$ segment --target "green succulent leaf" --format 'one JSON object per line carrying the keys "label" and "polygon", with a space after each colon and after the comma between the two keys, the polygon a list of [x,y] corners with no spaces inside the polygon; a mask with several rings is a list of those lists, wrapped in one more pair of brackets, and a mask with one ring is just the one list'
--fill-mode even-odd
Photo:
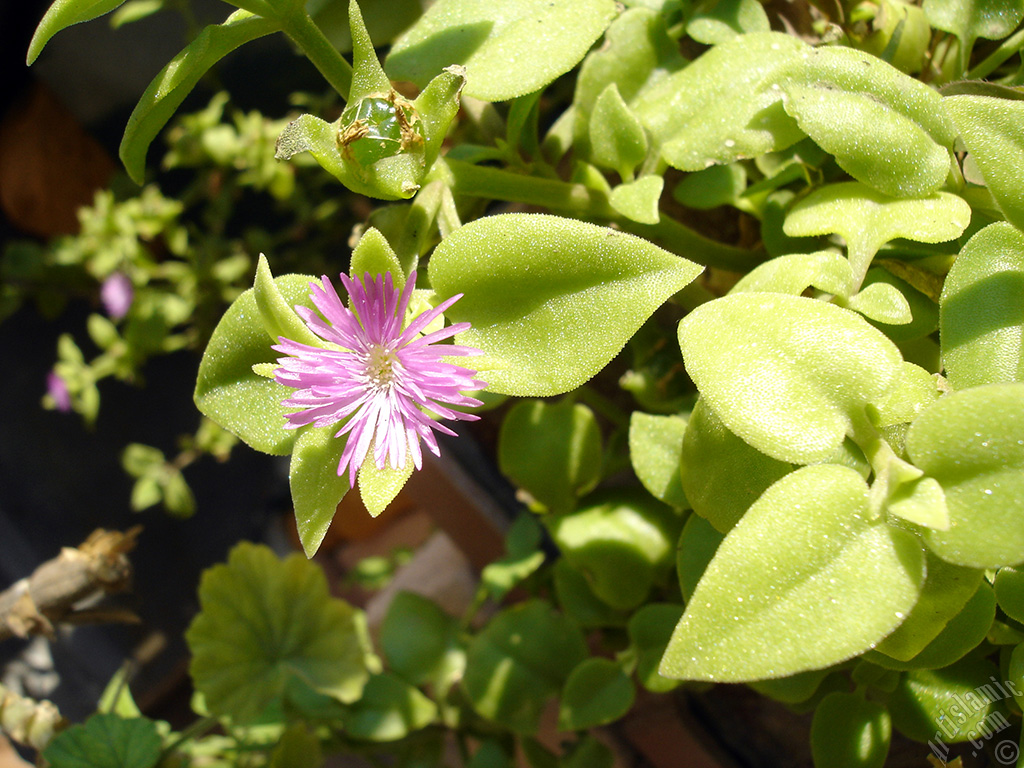
{"label": "green succulent leaf", "polygon": [[608,724],[624,716],[633,705],[635,698],[635,685],[616,662],[603,658],[589,658],[573,669],[566,682],[560,698],[559,727],[563,731],[582,730]]}
{"label": "green succulent leaf", "polygon": [[831,251],[816,251],[811,253],[797,253],[780,256],[765,262],[749,272],[735,284],[729,293],[756,292],[768,292],[801,295],[811,286],[825,292],[844,297],[848,294],[853,277],[849,261],[839,254]]}
{"label": "green succulent leaf", "polygon": [[[660,673],[676,679],[732,682],[776,678],[829,666],[864,652],[895,629],[904,619],[917,600],[924,580],[924,552],[916,536],[870,517],[867,486],[856,471],[833,464],[804,467],[780,480],[764,493],[725,538],[696,589],[666,651]],[[830,627],[826,634],[817,630],[822,626]]]}
{"label": "green succulent leaf", "polygon": [[718,531],[709,521],[697,514],[693,514],[688,517],[681,533],[677,548],[676,565],[682,595],[685,601],[689,601],[706,569],[724,538],[724,534]]}
{"label": "green succulent leaf", "polygon": [[935,28],[955,35],[961,40],[961,48],[968,54],[978,38],[998,40],[1011,34],[1024,16],[1024,5],[1018,0],[974,0],[962,2],[945,2],[941,0],[924,0],[923,9],[928,21]]}
{"label": "green succulent leaf", "polygon": [[947,276],[940,301],[942,360],[947,377],[955,389],[963,389],[990,383],[1024,381],[1024,233],[1009,223],[996,222],[976,233],[964,247]]}
{"label": "green succulent leaf", "polygon": [[678,681],[662,675],[659,670],[659,666],[674,629],[678,624],[683,613],[683,606],[669,603],[648,603],[638,610],[629,620],[627,629],[637,660],[636,672],[637,680],[649,691],[656,693],[663,693],[671,690],[679,685]]}
{"label": "green succulent leaf", "polygon": [[793,84],[786,88],[785,110],[816,143],[835,157],[837,164],[856,179],[886,194],[896,197],[920,197],[934,193],[944,182],[950,171],[950,154],[947,148],[935,142],[922,127],[909,117],[883,103],[872,93],[857,93],[840,90],[829,84],[807,86]]}
{"label": "green succulent leaf", "polygon": [[992,588],[982,581],[971,597],[928,644],[908,660],[891,660],[879,651],[871,651],[864,657],[881,666],[897,670],[937,669],[946,667],[962,658],[984,641],[991,627],[996,614],[996,600]]}
{"label": "green succulent leaf", "polygon": [[704,398],[699,398],[688,423],[683,443],[681,474],[682,486],[695,512],[705,519],[721,533],[727,533],[742,517],[753,502],[774,483],[793,469],[792,464],[775,459],[759,451],[730,431],[708,406]]}
{"label": "green succulent leaf", "polygon": [[584,158],[591,157],[590,136],[591,115],[597,100],[613,84],[628,107],[648,88],[656,84],[661,79],[685,66],[688,62],[680,55],[678,43],[667,34],[665,17],[652,8],[633,6],[616,18],[606,31],[604,44],[591,52],[580,67],[573,105],[574,109],[573,148]]}
{"label": "green succulent leaf", "polygon": [[522,396],[556,395],[581,385],[605,366],[621,349],[656,308],[699,275],[702,267],[669,253],[640,238],[598,226],[553,216],[532,214],[502,214],[479,219],[456,230],[435,249],[429,264],[430,281],[441,300],[462,292],[463,296],[446,314],[455,322],[468,321],[473,327],[457,337],[458,343],[482,349],[485,355],[473,359],[492,392]]}
{"label": "green succulent leaf", "polygon": [[152,768],[159,759],[163,743],[155,722],[141,717],[126,718],[114,713],[94,714],[83,724],[73,726],[58,734],[43,751],[43,758],[54,768]]}
{"label": "green succulent leaf", "polygon": [[1024,622],[1024,571],[1010,567],[1003,567],[997,573],[994,583],[994,587],[999,606],[1008,616],[1019,622]]}
{"label": "green succulent leaf", "polygon": [[337,426],[316,427],[308,426],[301,430],[293,446],[289,468],[289,483],[299,539],[307,556],[311,558],[319,548],[341,501],[350,489],[348,472],[338,475],[338,468],[347,437],[336,438]]}
{"label": "green succulent leaf", "polygon": [[501,471],[521,488],[525,489],[544,509],[555,512],[566,512],[575,507],[577,497],[593,489],[601,477],[602,452],[601,437],[596,418],[587,406],[566,399],[554,404],[538,400],[518,402],[506,415],[499,434],[498,461]]}
{"label": "green succulent leaf", "polygon": [[[483,0],[439,0],[393,44],[385,67],[393,79],[411,81],[423,87],[430,78],[447,66],[456,64],[465,66],[467,75],[466,95],[486,101],[505,101],[537,91],[567,72],[580,62],[614,17],[615,7],[613,0],[505,0],[499,4]],[[538,38],[543,39],[544,55],[537,55]]]}
{"label": "green succulent leaf", "polygon": [[[897,342],[915,341],[929,335],[939,328],[939,308],[936,301],[905,280],[893,274],[887,268],[873,267],[867,273],[863,285],[886,284],[895,288],[903,297],[910,309],[911,319],[909,323],[896,325],[878,321],[868,318],[870,322],[881,330],[891,339]],[[889,268],[900,270],[893,262],[885,262]]]}
{"label": "green succulent leaf", "polygon": [[679,416],[664,416],[635,411],[631,414],[628,437],[630,459],[635,473],[647,490],[657,499],[677,509],[689,509],[689,504],[683,491],[680,476],[680,463],[687,420]]}
{"label": "green succulent leaf", "polygon": [[1019,229],[1024,228],[1024,188],[1020,183],[1018,169],[1024,161],[1024,138],[1021,133],[1021,126],[1024,122],[1024,103],[990,96],[959,95],[946,98],[945,105],[986,184],[1007,219]]}
{"label": "green succulent leaf", "polygon": [[882,245],[896,238],[905,238],[919,242],[936,243],[952,240],[960,236],[971,221],[971,208],[963,199],[950,193],[939,192],[917,199],[895,199],[858,182],[844,182],[819,187],[797,203],[785,217],[784,233],[791,237],[839,234],[847,242],[848,254],[855,275],[863,277],[871,260]]}
{"label": "green succulent leaf", "polygon": [[921,414],[910,427],[906,442],[907,451],[914,464],[941,484],[946,498],[951,524],[948,531],[927,530],[922,534],[930,549],[947,561],[973,568],[992,568],[1024,562],[1024,510],[1019,502],[1024,493],[1024,382],[973,387],[941,398]]}
{"label": "green succulent leaf", "polygon": [[911,738],[924,742],[935,739],[938,734],[945,743],[963,742],[984,733],[1000,730],[1007,721],[1002,712],[1001,694],[992,687],[992,680],[999,680],[999,670],[995,664],[983,659],[968,658],[941,669],[929,670],[910,670],[902,676],[896,689],[886,700],[895,728]]}
{"label": "green succulent leaf", "polygon": [[532,515],[522,513],[511,526],[506,536],[504,556],[488,564],[481,573],[481,583],[488,591],[495,601],[501,601],[510,590],[534,573],[545,562],[545,554],[541,548],[541,528]]}
{"label": "green succulent leaf", "polygon": [[[199,410],[222,427],[236,435],[256,450],[277,455],[289,454],[296,439],[296,430],[285,429],[287,409],[280,403],[290,396],[290,389],[252,371],[254,365],[276,362],[277,356],[264,329],[253,288],[241,294],[228,309],[213,332],[200,364],[194,398]],[[310,283],[320,283],[314,278],[302,275],[286,275],[273,279],[278,293],[286,306],[302,305],[311,307]]]}
{"label": "green succulent leaf", "polygon": [[433,679],[449,664],[452,657],[462,655],[457,646],[458,632],[458,622],[446,613],[433,601],[412,592],[401,591],[395,595],[381,625],[380,634],[381,648],[390,668],[408,682],[414,685],[420,685]]}
{"label": "green succulent leaf", "polygon": [[223,24],[206,26],[194,40],[163,68],[146,89],[129,118],[119,150],[120,157],[130,177],[141,185],[145,174],[145,159],[149,146],[163,127],[206,72],[222,58],[242,45],[279,30],[281,24],[275,20],[256,16],[246,10],[238,10],[231,14]]}
{"label": "green succulent leaf", "polygon": [[644,494],[619,491],[596,494],[588,499],[591,503],[574,512],[547,520],[553,539],[568,562],[586,575],[595,594],[612,607],[623,610],[635,608],[646,598],[653,585],[664,580],[673,563],[675,546],[682,526],[679,517],[668,507]]}
{"label": "green succulent leaf", "polygon": [[554,585],[559,605],[563,608],[566,614],[584,628],[597,627],[620,627],[626,624],[628,615],[611,607],[595,594],[586,576],[570,564],[563,558],[559,558],[554,565]]}
{"label": "green succulent leaf", "polygon": [[476,711],[483,716],[495,721],[516,732],[525,734],[534,732],[547,699],[560,691],[571,671],[588,656],[581,631],[572,621],[556,613],[543,601],[531,600],[500,612],[469,645],[463,685]]}
{"label": "green succulent leaf", "polygon": [[46,12],[36,29],[30,42],[25,64],[31,66],[52,37],[62,30],[75,24],[86,22],[113,11],[125,2],[125,0],[55,0]]}
{"label": "green succulent leaf", "polygon": [[437,705],[419,691],[393,674],[384,673],[370,677],[357,701],[351,706],[344,719],[345,732],[355,738],[378,742],[396,741],[430,724],[437,716]]}
{"label": "green succulent leaf", "polygon": [[854,693],[834,692],[823,698],[815,710],[810,733],[812,757],[816,768],[882,768],[886,762],[891,740],[891,719],[885,707],[877,703],[866,700]]}
{"label": "green succulent leaf", "polygon": [[657,224],[660,219],[659,202],[665,181],[660,175],[646,175],[634,181],[618,185],[612,191],[609,197],[609,202],[613,208],[628,219],[643,224]]}
{"label": "green succulent leaf", "polygon": [[770,28],[768,16],[760,2],[756,0],[706,0],[697,6],[686,27],[687,35],[698,42],[710,45],[722,43],[745,33],[768,32]]}
{"label": "green succulent leaf", "polygon": [[595,101],[589,125],[591,149],[590,159],[597,165],[617,171],[624,181],[632,179],[634,168],[645,160],[648,148],[648,142],[643,126],[638,118],[632,113],[620,94],[617,84],[613,82],[608,85]]}
{"label": "green succulent leaf", "polygon": [[780,461],[803,464],[826,460],[841,445],[854,417],[870,402],[884,395],[903,362],[898,350],[883,334],[851,311],[821,301],[783,294],[739,293],[700,305],[680,322],[678,334],[686,368],[709,406],[729,430],[758,450]]}
{"label": "green succulent leaf", "polygon": [[190,670],[195,685],[211,712],[232,717],[235,722],[253,721],[270,704],[284,695],[292,678],[319,692],[347,703],[358,699],[368,678],[366,629],[361,614],[348,604],[330,596],[323,570],[296,553],[281,561],[267,547],[244,542],[232,549],[227,562],[205,571],[198,590],[201,610],[185,634],[192,654]]}
{"label": "green succulent leaf", "polygon": [[350,262],[350,278],[362,280],[367,273],[372,277],[390,274],[395,288],[400,291],[405,287],[406,277],[399,260],[396,254],[380,231],[371,227],[362,236],[353,250]]}
{"label": "green succulent leaf", "polygon": [[725,164],[785,148],[805,136],[796,123],[782,108],[782,92],[778,86],[779,76],[802,60],[810,48],[795,37],[773,32],[759,32],[736,37],[713,48],[685,68],[650,85],[634,99],[622,94],[643,123],[668,164],[683,171],[698,171],[714,164]]}
{"label": "green succulent leaf", "polygon": [[313,346],[321,346],[324,342],[312,332],[298,316],[294,309],[283,296],[272,276],[266,255],[260,254],[253,289],[253,294],[263,325],[272,344],[278,343],[279,336]]}

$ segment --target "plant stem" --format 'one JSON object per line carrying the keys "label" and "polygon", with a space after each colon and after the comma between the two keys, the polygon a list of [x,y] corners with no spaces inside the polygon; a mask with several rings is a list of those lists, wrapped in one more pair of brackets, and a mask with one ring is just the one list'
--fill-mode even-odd
{"label": "plant stem", "polygon": [[540,206],[585,219],[613,221],[624,231],[643,237],[671,252],[701,264],[736,271],[746,271],[762,261],[763,254],[727,245],[708,239],[675,220],[663,215],[657,224],[650,225],[637,223],[623,217],[611,206],[606,193],[580,184],[529,176],[497,168],[480,166],[456,160],[446,160],[453,194],[502,200]]}
{"label": "plant stem", "polygon": [[170,756],[180,746],[191,739],[195,738],[204,734],[214,727],[218,725],[218,719],[213,716],[207,715],[195,721],[185,728],[171,744],[164,748],[161,754],[162,759]]}
{"label": "plant stem", "polygon": [[1004,40],[998,48],[968,72],[967,79],[974,80],[980,80],[991,74],[994,70],[1024,46],[1024,28]]}
{"label": "plant stem", "polygon": [[301,8],[297,12],[282,19],[284,31],[300,48],[342,98],[347,100],[351,87],[352,77],[352,68],[327,39],[305,10]]}

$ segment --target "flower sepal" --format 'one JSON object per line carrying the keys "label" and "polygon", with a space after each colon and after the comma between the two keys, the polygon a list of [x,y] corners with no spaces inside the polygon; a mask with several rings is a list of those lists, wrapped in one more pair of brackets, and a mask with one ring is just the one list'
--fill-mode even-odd
{"label": "flower sepal", "polygon": [[371,449],[358,472],[358,484],[361,500],[372,517],[378,517],[401,491],[411,476],[415,466],[411,458],[406,458],[405,466],[396,469],[387,464],[383,469],[377,466]]}
{"label": "flower sepal", "polygon": [[322,167],[353,191],[375,198],[388,200],[407,199],[416,193],[439,154],[444,137],[459,108],[459,98],[466,81],[465,68],[457,66],[448,67],[431,81],[415,100],[409,101],[393,89],[377,58],[357,4],[354,0],[349,6],[351,35],[353,43],[353,76],[346,109],[336,121],[329,123],[311,114],[305,114],[288,124],[278,139],[275,158],[286,160],[299,153],[308,151]]}

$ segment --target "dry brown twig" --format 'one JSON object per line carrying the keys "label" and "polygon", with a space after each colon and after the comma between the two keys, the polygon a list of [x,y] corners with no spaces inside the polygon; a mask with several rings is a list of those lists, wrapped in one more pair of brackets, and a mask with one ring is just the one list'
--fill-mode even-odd
{"label": "dry brown twig", "polygon": [[127,587],[131,577],[131,567],[127,555],[135,546],[141,527],[136,526],[126,532],[97,529],[78,548],[63,548],[59,555],[42,564],[28,577],[22,579],[0,593],[0,641],[12,636],[25,637],[32,634],[52,635],[54,624],[59,622],[92,623],[99,621],[138,621],[134,615],[124,610],[76,609],[76,604],[98,594],[119,592]]}

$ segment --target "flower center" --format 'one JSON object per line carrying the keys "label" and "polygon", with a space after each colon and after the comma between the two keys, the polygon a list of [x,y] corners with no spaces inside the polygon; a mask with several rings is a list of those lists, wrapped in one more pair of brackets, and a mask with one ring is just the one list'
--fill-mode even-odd
{"label": "flower center", "polygon": [[366,366],[366,374],[371,386],[378,390],[386,390],[390,388],[394,378],[394,368],[399,362],[395,351],[383,346],[375,345],[370,348]]}

